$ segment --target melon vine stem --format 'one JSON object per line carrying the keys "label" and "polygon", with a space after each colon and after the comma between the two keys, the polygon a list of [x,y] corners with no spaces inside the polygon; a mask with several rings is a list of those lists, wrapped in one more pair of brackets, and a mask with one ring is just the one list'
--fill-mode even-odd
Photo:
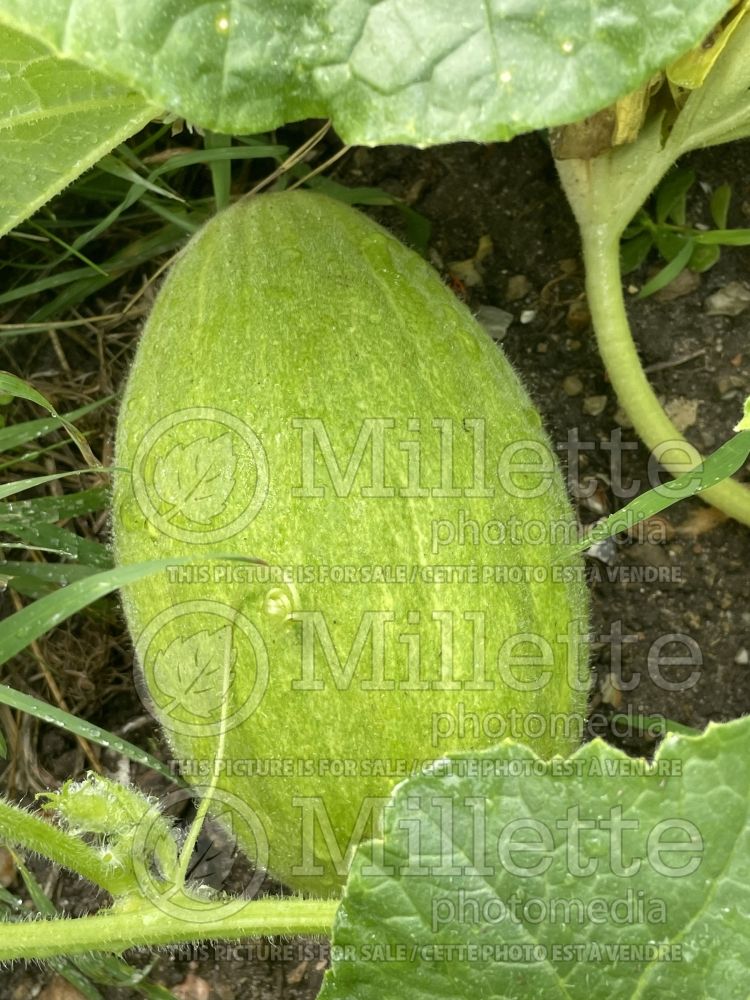
{"label": "melon vine stem", "polygon": [[250,901],[238,908],[238,899],[207,902],[184,896],[179,900],[172,895],[169,906],[184,905],[184,913],[175,913],[143,901],[127,900],[119,907],[99,915],[69,919],[35,920],[4,924],[0,938],[0,962],[20,959],[43,960],[55,957],[97,953],[120,953],[132,947],[154,947],[199,940],[231,941],[274,936],[330,936],[339,900],[288,898],[267,898]]}
{"label": "melon vine stem", "polygon": [[[689,151],[725,142],[750,134],[750,116],[746,96],[750,70],[746,56],[750,49],[750,23],[748,19],[704,84],[690,94],[665,140],[661,112],[648,117],[634,142],[621,145],[590,159],[556,159],[558,174],[581,233],[589,306],[599,351],[617,397],[639,436],[666,470],[677,477],[700,463],[700,455],[678,431],[661,406],[645,374],[632,335],[623,293],[619,249],[624,229],[676,161]],[[750,489],[736,481],[727,480],[700,493],[701,499],[744,524],[750,525]]]}
{"label": "melon vine stem", "polygon": [[[664,411],[642,367],[629,325],[623,292],[619,256],[619,234],[606,226],[589,228],[582,233],[588,300],[600,354],[619,401],[640,437],[671,475],[678,476],[700,460],[695,450],[679,432]],[[701,493],[701,498],[729,516],[750,526],[750,489],[733,480],[727,480]],[[693,454],[695,463],[686,463],[686,456]],[[677,462],[669,457],[670,452],[681,457]]]}

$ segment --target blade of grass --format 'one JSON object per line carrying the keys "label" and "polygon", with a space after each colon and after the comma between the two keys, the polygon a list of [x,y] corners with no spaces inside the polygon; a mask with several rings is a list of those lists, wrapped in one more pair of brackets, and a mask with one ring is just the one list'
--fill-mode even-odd
{"label": "blade of grass", "polygon": [[750,455],[750,431],[742,430],[709,456],[697,467],[670,481],[636,498],[623,508],[597,524],[575,547],[576,552],[584,552],[593,544],[606,539],[620,532],[628,530],[640,522],[661,512],[680,500],[699,494],[731,476],[744,465]]}
{"label": "blade of grass", "polygon": [[[22,609],[0,623],[0,667],[33,641],[84,607],[118,589],[172,566],[187,565],[195,561],[195,555],[169,559],[155,560],[119,567],[78,580]],[[72,715],[4,685],[0,685],[0,703],[28,712],[45,721],[105,747],[112,747],[134,760],[154,766],[162,773],[169,773],[165,767],[131,744]],[[257,559],[245,556],[217,554],[206,557],[221,561],[258,563]]]}
{"label": "blade of grass", "polygon": [[[0,453],[12,450],[62,427],[96,410],[113,400],[115,396],[109,396],[85,405],[63,415],[51,418],[43,418],[14,425],[0,429]],[[1,468],[13,463],[6,463]]]}
{"label": "blade of grass", "polygon": [[100,511],[106,508],[109,501],[108,490],[102,486],[58,496],[39,497],[27,500],[17,500],[0,503],[0,523],[19,523],[31,527],[41,522],[53,522]]}
{"label": "blade of grass", "polygon": [[98,162],[97,169],[101,170],[127,182],[134,186],[142,186],[159,197],[165,197],[185,204],[186,199],[176,193],[158,185],[147,177],[143,177],[130,167],[118,160],[116,156],[110,154]]}
{"label": "blade of grass", "polygon": [[[143,238],[133,241],[124,249],[105,262],[103,266],[108,275],[106,278],[78,270],[66,272],[68,279],[57,283],[59,285],[68,285],[54,299],[34,311],[30,318],[32,322],[41,321],[49,317],[57,315],[79,305],[90,296],[100,291],[132,270],[156,258],[170,253],[183,245],[186,239],[184,229],[170,224]],[[208,213],[203,216],[196,209],[196,218],[206,218]]]}
{"label": "blade of grass", "polygon": [[[213,156],[209,161],[217,213],[229,205],[231,192],[231,161],[225,157]],[[209,131],[205,135],[204,139],[206,150],[215,153],[227,149],[231,150],[232,144],[232,136],[213,133]]]}
{"label": "blade of grass", "polygon": [[705,245],[736,246],[745,246],[750,245],[750,229],[719,229],[703,232],[697,232],[694,236],[695,241],[700,244]]}
{"label": "blade of grass", "polygon": [[112,568],[112,560],[109,550],[102,544],[94,540],[85,538],[67,529],[51,524],[43,523],[32,526],[16,525],[4,525],[1,530],[26,544],[20,545],[7,544],[9,548],[20,548],[51,553],[102,569]]}
{"label": "blade of grass", "polygon": [[37,229],[48,239],[60,245],[66,252],[60,259],[61,262],[67,259],[71,256],[74,256],[93,270],[101,274],[105,273],[96,263],[92,261],[79,251],[74,245],[70,245],[50,231],[34,220],[30,220],[28,224]]}
{"label": "blade of grass", "polygon": [[190,236],[199,230],[203,224],[203,220],[194,219],[192,211],[178,211],[170,210],[169,206],[163,205],[144,195],[142,203],[149,208],[154,215],[175,226],[181,229]]}
{"label": "blade of grass", "polygon": [[710,210],[713,221],[719,230],[725,229],[727,225],[728,216],[732,193],[731,187],[728,183],[724,183],[715,189],[711,196],[710,203]]}
{"label": "blade of grass", "polygon": [[[30,715],[47,724],[56,726],[74,735],[108,749],[112,749],[134,762],[151,768],[174,782],[181,783],[181,779],[164,764],[150,754],[126,740],[107,730],[88,722],[49,703],[8,686],[0,684],[0,703]],[[36,603],[41,603],[49,598],[44,598]]]}
{"label": "blade of grass", "polygon": [[71,470],[66,472],[43,476],[35,477],[6,484],[0,485],[0,500],[35,487],[39,486],[71,476],[77,475],[81,475],[87,472],[95,472],[103,474],[109,474],[110,470],[104,467],[100,467],[95,469],[77,470]]}
{"label": "blade of grass", "polygon": [[[136,564],[116,567],[75,582],[55,593],[26,607],[0,623],[0,666],[21,651],[34,639],[38,638],[53,627],[98,599],[107,595],[120,588],[163,570],[170,566],[188,565],[198,557],[192,555],[170,559],[152,560]],[[201,560],[208,559],[247,562],[258,562],[255,558],[236,555],[217,554],[212,556],[201,556]]]}
{"label": "blade of grass", "polygon": [[[202,164],[213,165],[223,163],[228,163],[233,160],[247,160],[268,158],[279,161],[288,152],[285,146],[273,145],[253,145],[248,147],[228,146],[200,150],[190,153],[183,153],[172,156],[162,164],[154,169],[149,175],[152,180],[166,173],[187,167]],[[216,135],[217,139],[226,137]]]}
{"label": "blade of grass", "polygon": [[0,565],[0,579],[10,580],[20,575],[27,576],[34,579],[56,585],[65,586],[74,581],[91,575],[97,571],[96,567],[75,563],[60,563],[17,561],[2,561]]}
{"label": "blade of grass", "polygon": [[695,242],[693,238],[686,240],[682,248],[658,274],[643,286],[638,295],[640,299],[646,298],[665,287],[681,273],[689,262],[694,249]]}
{"label": "blade of grass", "polygon": [[0,392],[11,394],[35,403],[43,408],[55,418],[59,419],[62,425],[77,446],[87,464],[91,466],[100,467],[87,442],[79,430],[69,421],[65,417],[61,417],[53,406],[45,397],[26,382],[9,372],[0,371]]}

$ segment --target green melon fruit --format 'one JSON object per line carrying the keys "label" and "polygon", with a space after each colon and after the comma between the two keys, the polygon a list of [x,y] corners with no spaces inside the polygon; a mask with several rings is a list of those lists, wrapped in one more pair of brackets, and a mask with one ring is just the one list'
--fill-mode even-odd
{"label": "green melon fruit", "polygon": [[[325,197],[297,191],[244,200],[215,217],[194,237],[173,267],[152,309],[125,390],[117,429],[113,535],[117,564],[193,555],[195,564],[175,566],[126,589],[124,607],[136,650],[142,687],[189,779],[198,789],[219,773],[214,811],[235,827],[240,845],[281,881],[298,889],[326,895],[340,891],[354,845],[377,831],[383,803],[394,785],[414,769],[453,750],[485,747],[513,734],[545,756],[569,753],[578,742],[585,702],[587,598],[579,561],[571,556],[574,522],[558,467],[536,411],[502,352],[427,263],[363,214]],[[254,557],[258,564],[211,560],[218,553]]]}

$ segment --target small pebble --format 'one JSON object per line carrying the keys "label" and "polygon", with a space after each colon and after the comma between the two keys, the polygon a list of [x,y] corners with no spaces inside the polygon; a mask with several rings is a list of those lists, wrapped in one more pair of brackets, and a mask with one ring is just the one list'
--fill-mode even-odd
{"label": "small pebble", "polygon": [[622,703],[622,693],[616,685],[616,679],[615,675],[610,673],[603,678],[600,685],[602,701],[610,705],[615,708],[619,708]]}
{"label": "small pebble", "polygon": [[617,562],[618,552],[617,545],[613,538],[608,538],[601,541],[593,543],[585,553],[589,557],[594,558],[606,565],[613,565]]}
{"label": "small pebble", "polygon": [[531,290],[531,284],[528,278],[522,274],[510,276],[507,283],[505,299],[509,302],[514,302],[523,299]]}
{"label": "small pebble", "polygon": [[586,397],[583,401],[583,409],[586,414],[593,416],[599,416],[605,409],[609,398],[605,395],[595,395]]}
{"label": "small pebble", "polygon": [[741,282],[733,281],[706,298],[706,314],[710,316],[738,316],[750,307],[750,290]]}
{"label": "small pebble", "polygon": [[172,994],[180,1000],[210,1000],[210,988],[208,982],[201,977],[189,972],[185,980],[172,988]]}
{"label": "small pebble", "polygon": [[78,989],[68,982],[61,975],[55,975],[48,985],[38,994],[38,1000],[86,1000],[85,996]]}
{"label": "small pebble", "polygon": [[672,399],[667,402],[664,408],[667,415],[679,432],[683,432],[696,424],[699,405],[699,401],[680,396]]}
{"label": "small pebble", "polygon": [[580,333],[588,329],[591,323],[591,317],[586,299],[577,299],[569,305],[566,320],[566,326],[571,332]]}
{"label": "small pebble", "polygon": [[747,665],[750,661],[750,654],[747,649],[743,647],[744,648],[739,649],[734,659],[735,664],[740,665]]}
{"label": "small pebble", "polygon": [[743,376],[736,374],[721,375],[717,380],[717,386],[719,393],[723,396],[736,390],[745,388],[746,380]]}
{"label": "small pebble", "polygon": [[563,380],[563,390],[567,396],[573,397],[581,394],[583,390],[583,382],[578,376],[570,375]]}
{"label": "small pebble", "polygon": [[477,311],[476,317],[479,322],[496,342],[502,341],[505,337],[511,324],[514,320],[513,315],[505,310],[489,305],[481,305]]}
{"label": "small pebble", "polygon": [[668,302],[690,294],[697,290],[701,282],[701,277],[699,273],[692,271],[686,267],[682,272],[668,284],[653,295],[653,300],[661,302]]}
{"label": "small pebble", "polygon": [[9,850],[5,847],[0,846],[0,886],[6,889],[10,887],[15,880],[17,872],[15,863]]}
{"label": "small pebble", "polygon": [[619,426],[628,429],[632,428],[633,424],[623,407],[618,407],[615,413],[615,420]]}
{"label": "small pebble", "polygon": [[530,324],[535,319],[537,314],[536,310],[530,310],[532,309],[522,311],[520,317],[520,322],[525,325]]}

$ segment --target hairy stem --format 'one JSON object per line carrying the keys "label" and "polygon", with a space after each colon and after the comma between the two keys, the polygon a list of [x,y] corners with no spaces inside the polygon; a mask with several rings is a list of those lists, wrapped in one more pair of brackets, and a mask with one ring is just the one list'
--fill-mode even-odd
{"label": "hairy stem", "polygon": [[134,884],[132,876],[105,863],[93,849],[80,839],[34,814],[0,799],[0,841],[38,854],[73,871],[102,888],[114,896],[132,891]]}
{"label": "hairy stem", "polygon": [[271,898],[244,902],[236,899],[221,901],[198,901],[183,894],[170,896],[169,906],[161,907],[140,901],[99,915],[72,919],[38,920],[4,924],[0,938],[0,962],[19,960],[43,960],[57,956],[104,952],[120,953],[132,947],[154,947],[199,940],[220,940],[227,941],[270,936],[329,935],[339,901],[335,900],[289,898],[285,899]]}
{"label": "hairy stem", "polygon": [[[582,229],[584,257],[587,279],[587,294],[600,354],[618,398],[641,438],[656,455],[661,465],[676,477],[701,460],[696,451],[677,430],[662,408],[643,369],[630,331],[623,294],[619,260],[619,234],[609,226],[589,227]],[[750,525],[750,489],[734,481],[728,480],[699,494],[701,498],[740,522]]]}

